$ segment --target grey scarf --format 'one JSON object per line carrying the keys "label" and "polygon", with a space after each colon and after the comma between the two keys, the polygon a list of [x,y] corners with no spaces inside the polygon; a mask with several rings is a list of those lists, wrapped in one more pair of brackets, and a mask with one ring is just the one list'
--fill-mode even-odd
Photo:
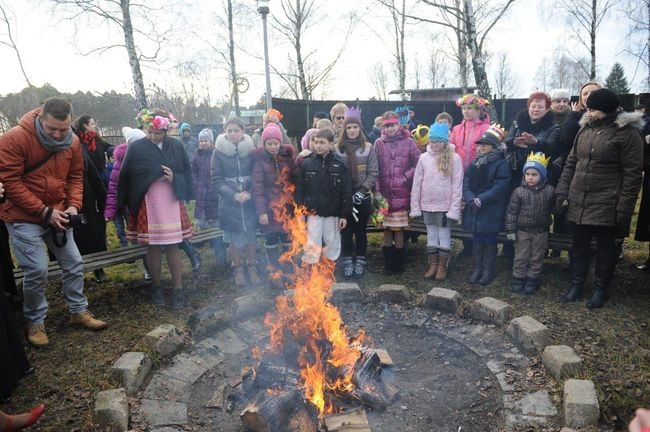
{"label": "grey scarf", "polygon": [[44,148],[51,152],[56,152],[70,148],[73,140],[74,135],[71,128],[69,129],[67,134],[62,141],[58,141],[52,138],[46,134],[40,121],[37,116],[34,121],[38,140]]}
{"label": "grey scarf", "polygon": [[482,166],[486,165],[493,161],[503,157],[501,151],[494,149],[490,152],[485,154],[477,155],[474,165],[478,168]]}

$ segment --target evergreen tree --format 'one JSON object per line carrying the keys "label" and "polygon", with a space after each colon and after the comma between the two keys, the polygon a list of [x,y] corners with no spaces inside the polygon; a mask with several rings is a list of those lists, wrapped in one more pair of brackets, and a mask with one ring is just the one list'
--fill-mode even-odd
{"label": "evergreen tree", "polygon": [[630,92],[630,90],[622,65],[619,63],[615,63],[612,68],[606,80],[605,84],[607,88],[619,94],[626,94]]}

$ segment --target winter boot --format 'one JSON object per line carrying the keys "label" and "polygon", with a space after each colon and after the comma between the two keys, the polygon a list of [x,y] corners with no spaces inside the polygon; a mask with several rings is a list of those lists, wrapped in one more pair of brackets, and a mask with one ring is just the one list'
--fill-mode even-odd
{"label": "winter boot", "polygon": [[367,264],[367,260],[366,256],[357,256],[356,259],[354,267],[354,272],[355,276],[360,277],[364,275],[365,273],[366,268]]}
{"label": "winter boot", "polygon": [[151,301],[154,306],[164,306],[165,302],[162,287],[159,285],[155,286],[153,286],[152,285],[150,294],[151,296]]}
{"label": "winter boot", "polygon": [[437,271],[435,276],[436,280],[442,280],[446,279],[447,273],[448,264],[450,259],[449,251],[439,251],[439,257]]}
{"label": "winter boot", "polygon": [[524,293],[528,295],[533,295],[539,288],[539,282],[537,278],[526,278],[524,286]]}
{"label": "winter boot", "polygon": [[570,289],[564,297],[564,302],[574,302],[581,298],[583,292],[583,288],[586,278],[587,273],[589,269],[590,255],[588,250],[584,251],[574,251],[570,253],[572,272]]}
{"label": "winter boot", "polygon": [[354,275],[354,264],[355,266],[354,258],[351,256],[345,256],[342,258],[342,262],[344,274],[345,279],[350,278]]}
{"label": "winter boot", "polygon": [[384,261],[384,271],[386,275],[390,275],[394,274],[394,266],[393,262],[394,258],[394,246],[388,247],[383,245],[382,250]]}
{"label": "winter boot", "polygon": [[247,267],[249,279],[252,285],[257,285],[261,284],[262,281],[258,274],[257,269],[256,263],[254,262],[252,263],[248,263]]}
{"label": "winter boot", "polygon": [[467,279],[467,282],[471,284],[479,284],[483,270],[483,258],[485,250],[485,245],[480,243],[473,243],[472,249],[473,265],[472,273],[470,275]]}
{"label": "winter boot", "polygon": [[523,291],[524,290],[524,286],[526,279],[524,278],[514,277],[513,275],[511,282],[511,291],[515,293],[519,293]]}
{"label": "winter boot", "polygon": [[431,248],[427,248],[428,258],[428,263],[429,265],[423,276],[425,280],[426,279],[430,279],[435,278],[438,267],[438,263],[439,259],[438,250]]}
{"label": "winter boot", "polygon": [[198,273],[200,269],[201,264],[201,260],[200,256],[194,249],[190,242],[186,239],[179,244],[180,249],[184,251],[190,260],[193,273]]}
{"label": "winter boot", "polygon": [[395,247],[393,250],[394,252],[394,271],[396,274],[400,274],[404,272],[406,257],[407,252],[406,247],[400,249]]}
{"label": "winter boot", "polygon": [[220,237],[213,239],[212,244],[213,251],[214,251],[216,268],[220,269],[225,269],[227,266],[226,249],[225,245],[223,241],[223,237]]}
{"label": "winter boot", "polygon": [[171,304],[173,309],[176,310],[182,309],[185,305],[185,299],[184,290],[181,288],[175,288],[172,292],[172,300]]}
{"label": "winter boot", "polygon": [[483,264],[483,272],[479,282],[482,285],[488,285],[492,283],[496,277],[496,268],[497,248],[497,244],[491,244],[487,245],[484,245]]}
{"label": "winter boot", "polygon": [[241,265],[237,265],[233,266],[233,272],[235,285],[239,287],[242,287],[246,285],[246,279],[244,271],[242,265],[240,264]]}
{"label": "winter boot", "polygon": [[596,268],[594,280],[594,291],[590,299],[587,304],[587,309],[593,309],[602,308],[608,296],[608,287],[618,259],[619,253],[616,249],[611,250],[600,246],[596,254]]}

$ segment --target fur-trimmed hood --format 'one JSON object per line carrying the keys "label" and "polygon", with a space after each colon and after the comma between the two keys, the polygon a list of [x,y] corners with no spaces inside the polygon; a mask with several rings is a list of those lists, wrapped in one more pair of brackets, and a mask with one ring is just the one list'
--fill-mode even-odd
{"label": "fur-trimmed hood", "polygon": [[555,122],[555,115],[553,111],[549,110],[540,120],[533,124],[531,121],[530,116],[527,109],[518,112],[517,119],[518,126],[521,131],[530,133],[535,135],[541,131],[545,130],[551,127]]}
{"label": "fur-trimmed hood", "polygon": [[[634,127],[640,130],[644,127],[643,113],[637,112],[631,112],[619,111],[616,116],[614,121],[620,129],[621,128],[628,126]],[[587,111],[582,116],[579,122],[581,127],[586,125],[590,123]],[[609,116],[602,120],[606,122]]]}
{"label": "fur-trimmed hood", "polygon": [[242,157],[248,156],[255,148],[252,138],[248,135],[244,134],[241,142],[236,145],[228,141],[225,134],[221,134],[217,137],[215,149],[220,152],[228,156],[234,156],[237,154]]}

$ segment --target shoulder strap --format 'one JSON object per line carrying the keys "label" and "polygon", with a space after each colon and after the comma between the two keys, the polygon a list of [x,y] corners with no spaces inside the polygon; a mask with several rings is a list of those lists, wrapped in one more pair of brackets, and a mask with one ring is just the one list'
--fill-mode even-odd
{"label": "shoulder strap", "polygon": [[44,158],[34,165],[25,169],[22,175],[23,177],[43,166],[46,163],[57,153],[53,152],[48,152],[48,153],[45,158]]}

